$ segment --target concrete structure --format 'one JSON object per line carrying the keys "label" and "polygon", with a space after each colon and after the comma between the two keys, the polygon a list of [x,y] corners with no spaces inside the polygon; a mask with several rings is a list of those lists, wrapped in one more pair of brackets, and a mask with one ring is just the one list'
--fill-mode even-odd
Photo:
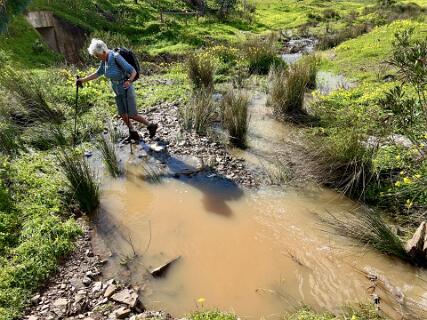
{"label": "concrete structure", "polygon": [[64,55],[66,60],[71,63],[76,63],[80,61],[79,53],[85,42],[87,36],[85,31],[55,16],[52,12],[46,11],[33,11],[26,14],[27,21],[40,33],[51,49]]}

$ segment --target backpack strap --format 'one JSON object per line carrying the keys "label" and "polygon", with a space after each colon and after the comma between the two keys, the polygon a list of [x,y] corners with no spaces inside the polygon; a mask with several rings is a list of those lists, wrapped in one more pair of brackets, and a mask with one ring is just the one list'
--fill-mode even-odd
{"label": "backpack strap", "polygon": [[115,64],[116,64],[121,71],[124,76],[125,79],[127,74],[121,65],[117,62],[116,58],[119,54],[120,56],[120,48],[115,48],[117,49],[114,49],[113,55]]}

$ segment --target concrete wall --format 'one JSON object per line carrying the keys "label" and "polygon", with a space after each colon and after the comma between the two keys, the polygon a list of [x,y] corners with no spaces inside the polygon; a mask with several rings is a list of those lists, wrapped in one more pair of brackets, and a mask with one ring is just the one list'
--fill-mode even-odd
{"label": "concrete wall", "polygon": [[71,63],[76,63],[80,61],[79,53],[82,48],[87,36],[85,31],[55,16],[52,12],[44,11],[35,11],[31,12],[28,12],[26,16],[27,20],[41,35],[51,49],[63,54],[66,60]]}

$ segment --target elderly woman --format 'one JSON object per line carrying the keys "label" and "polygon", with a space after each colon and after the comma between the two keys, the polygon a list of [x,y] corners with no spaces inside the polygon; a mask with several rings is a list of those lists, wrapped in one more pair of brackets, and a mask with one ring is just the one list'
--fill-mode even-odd
{"label": "elderly woman", "polygon": [[80,85],[88,81],[94,80],[103,75],[110,79],[115,96],[118,112],[123,120],[129,128],[130,132],[130,139],[139,140],[139,133],[134,129],[130,119],[142,123],[147,126],[150,138],[155,136],[157,128],[157,124],[151,123],[141,116],[137,111],[135,90],[132,83],[137,74],[136,70],[118,53],[110,50],[104,42],[98,39],[92,39],[91,43],[88,49],[89,54],[101,60],[100,66],[96,72],[84,78],[81,78],[76,81],[76,85]]}

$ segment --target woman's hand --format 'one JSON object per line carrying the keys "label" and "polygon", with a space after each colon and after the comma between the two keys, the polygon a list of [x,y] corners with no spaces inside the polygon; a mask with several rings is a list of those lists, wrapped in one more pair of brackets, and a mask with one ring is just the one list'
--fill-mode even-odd
{"label": "woman's hand", "polygon": [[83,86],[83,80],[81,78],[77,78],[75,83],[77,87],[82,88]]}
{"label": "woman's hand", "polygon": [[123,84],[124,89],[128,89],[131,85],[132,83],[130,80],[126,80]]}

